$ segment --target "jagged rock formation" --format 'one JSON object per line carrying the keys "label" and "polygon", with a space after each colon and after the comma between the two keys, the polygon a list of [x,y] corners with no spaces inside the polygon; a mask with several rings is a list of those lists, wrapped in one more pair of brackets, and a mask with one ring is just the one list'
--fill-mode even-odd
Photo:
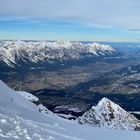
{"label": "jagged rock formation", "polygon": [[140,121],[135,118],[135,117],[123,109],[118,105],[114,103],[106,98],[103,98],[98,104],[97,106],[93,106],[89,111],[85,112],[82,116],[77,119],[81,124],[87,124],[96,127],[107,127],[116,129],[133,130],[140,130]]}

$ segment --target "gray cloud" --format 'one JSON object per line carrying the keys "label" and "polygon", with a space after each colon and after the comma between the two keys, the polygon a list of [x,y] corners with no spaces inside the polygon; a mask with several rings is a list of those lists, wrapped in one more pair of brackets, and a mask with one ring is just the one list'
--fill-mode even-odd
{"label": "gray cloud", "polygon": [[140,29],[131,29],[128,31],[136,32],[140,32]]}
{"label": "gray cloud", "polygon": [[55,19],[73,21],[90,24],[90,25],[95,24],[99,25],[112,26],[120,27],[128,29],[136,28],[140,28],[140,14],[139,16],[140,10],[140,1],[138,0],[0,0],[0,16],[3,17],[24,18],[31,19],[35,18],[36,19]]}

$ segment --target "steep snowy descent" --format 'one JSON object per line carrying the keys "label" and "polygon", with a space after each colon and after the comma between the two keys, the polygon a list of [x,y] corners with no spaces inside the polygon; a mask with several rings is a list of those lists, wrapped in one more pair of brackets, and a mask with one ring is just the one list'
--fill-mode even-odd
{"label": "steep snowy descent", "polygon": [[97,106],[93,106],[89,111],[85,112],[82,116],[77,119],[81,124],[86,124],[96,127],[94,126],[101,127],[106,127],[118,129],[131,130],[140,130],[140,121],[137,120],[134,116],[127,112],[118,105],[114,103],[106,98],[103,98],[98,104]]}
{"label": "steep snowy descent", "polygon": [[43,114],[38,111],[38,107],[31,102],[26,99],[29,96],[22,96],[15,91],[6,86],[1,80],[0,82],[0,140],[54,140],[93,140],[93,138],[97,139],[98,140],[102,140],[105,138],[108,140],[133,140],[131,139],[139,140],[140,136],[140,133],[138,132],[123,131],[117,130],[112,130],[101,128],[96,128],[89,126],[76,124],[78,123],[76,122],[63,119],[52,113],[48,113],[48,114],[43,113]]}
{"label": "steep snowy descent", "polygon": [[52,112],[48,110],[45,106],[40,103],[39,98],[35,96],[30,93],[22,91],[17,91],[17,93],[24,97],[26,99],[32,102],[37,105],[39,111],[42,113],[49,114],[47,113],[52,114]]}
{"label": "steep snowy descent", "polygon": [[65,61],[72,60],[78,60],[84,58],[96,57],[103,56],[109,56],[115,54],[116,54],[116,50],[111,47],[107,45],[103,45],[96,43],[91,43],[85,44],[80,42],[60,41],[55,42],[43,41],[22,41],[18,40],[20,41],[0,41],[0,62],[7,65],[11,67],[14,67],[21,64],[18,62],[21,62],[25,64],[38,63],[52,63]]}
{"label": "steep snowy descent", "polygon": [[38,102],[39,100],[39,98],[27,92],[19,91],[18,90],[18,94],[19,94],[24,97],[30,101],[34,102]]}

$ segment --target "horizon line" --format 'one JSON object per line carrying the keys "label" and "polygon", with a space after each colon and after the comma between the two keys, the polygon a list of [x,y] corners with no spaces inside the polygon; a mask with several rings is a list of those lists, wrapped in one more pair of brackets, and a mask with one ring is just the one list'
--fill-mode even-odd
{"label": "horizon line", "polygon": [[99,41],[96,40],[92,41],[94,40],[76,40],[62,39],[51,40],[47,39],[49,40],[45,39],[0,39],[0,41],[48,41],[52,42],[59,41],[64,41],[77,42],[101,42],[114,43],[140,43],[140,41],[106,41],[104,40],[105,41],[101,40],[100,41],[98,40]]}

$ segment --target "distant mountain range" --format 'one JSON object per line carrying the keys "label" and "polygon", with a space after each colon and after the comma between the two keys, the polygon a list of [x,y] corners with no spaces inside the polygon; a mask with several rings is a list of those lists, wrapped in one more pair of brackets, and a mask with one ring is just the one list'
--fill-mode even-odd
{"label": "distant mountain range", "polygon": [[54,42],[44,41],[24,41],[18,40],[16,41],[0,41],[0,67],[6,66],[9,67],[13,68],[27,66],[33,66],[39,64],[40,66],[44,66],[44,64],[50,64],[67,62],[68,61],[79,60],[87,58],[97,58],[102,57],[115,55],[117,52],[115,49],[110,46],[106,45],[102,45],[97,43],[87,43],[87,44],[79,42],[61,41]]}

